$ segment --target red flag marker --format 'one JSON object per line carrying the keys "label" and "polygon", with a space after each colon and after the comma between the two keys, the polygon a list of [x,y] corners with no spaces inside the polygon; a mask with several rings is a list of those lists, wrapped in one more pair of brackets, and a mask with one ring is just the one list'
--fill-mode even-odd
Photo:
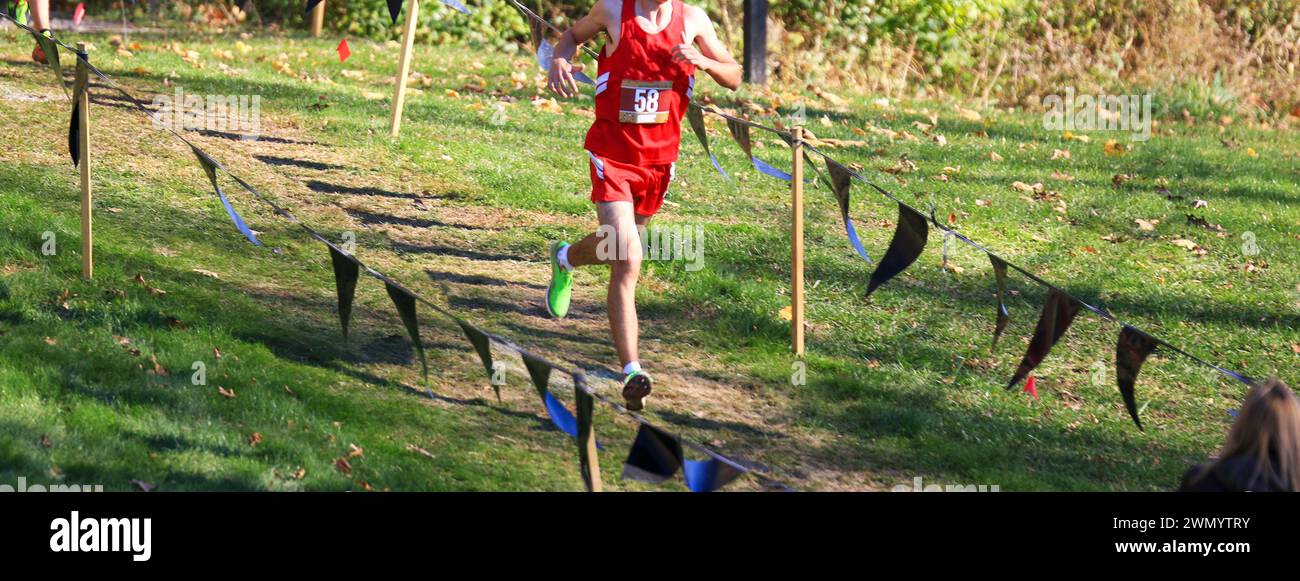
{"label": "red flag marker", "polygon": [[73,17],[73,21],[74,27],[79,27],[82,20],[85,14],[85,8],[84,3],[78,3],[74,11]]}
{"label": "red flag marker", "polygon": [[1035,400],[1038,400],[1038,393],[1036,387],[1036,381],[1034,376],[1030,375],[1027,379],[1025,384],[1024,391],[1029,393],[1033,396]]}
{"label": "red flag marker", "polygon": [[338,46],[337,49],[338,55],[339,53],[340,62],[344,62],[350,57],[351,53],[346,39],[343,39]]}

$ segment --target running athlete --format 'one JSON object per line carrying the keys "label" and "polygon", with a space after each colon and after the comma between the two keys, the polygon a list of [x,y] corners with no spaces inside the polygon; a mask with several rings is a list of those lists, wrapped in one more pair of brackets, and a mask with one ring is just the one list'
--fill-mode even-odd
{"label": "running athlete", "polygon": [[561,96],[574,97],[580,94],[573,73],[582,67],[571,62],[578,47],[604,30],[609,38],[599,55],[595,94],[596,120],[586,136],[592,191],[600,228],[574,245],[556,241],[550,248],[553,275],[547,292],[547,306],[552,317],[564,318],[570,305],[573,268],[606,263],[612,269],[607,298],[608,317],[613,341],[625,375],[623,395],[629,409],[640,410],[652,387],[651,377],[639,364],[635,290],[643,254],[639,229],[644,228],[661,206],[673,175],[680,141],[681,121],[691,98],[696,70],[706,71],[718,84],[734,91],[741,83],[742,69],[720,41],[705,11],[677,0],[599,0],[589,13],[563,34],[555,49],[549,79],[550,89]]}

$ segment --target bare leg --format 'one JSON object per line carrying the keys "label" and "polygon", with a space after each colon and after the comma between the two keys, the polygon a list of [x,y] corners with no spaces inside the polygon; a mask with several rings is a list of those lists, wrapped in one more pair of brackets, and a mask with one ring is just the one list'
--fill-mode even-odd
{"label": "bare leg", "polygon": [[49,5],[49,0],[32,0],[28,3],[31,8],[32,22],[31,27],[39,31],[43,29],[50,28]]}
{"label": "bare leg", "polygon": [[598,264],[609,264],[611,271],[607,300],[608,317],[614,344],[622,365],[638,361],[638,342],[639,328],[635,304],[635,293],[642,257],[642,249],[638,228],[649,221],[649,217],[636,216],[631,202],[606,202],[597,204],[597,212],[601,228],[570,247],[567,260],[575,267]]}

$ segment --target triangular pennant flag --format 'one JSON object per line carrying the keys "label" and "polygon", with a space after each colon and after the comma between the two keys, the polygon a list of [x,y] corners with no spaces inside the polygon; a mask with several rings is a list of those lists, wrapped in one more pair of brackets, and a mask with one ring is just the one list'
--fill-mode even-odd
{"label": "triangular pennant flag", "polygon": [[334,246],[328,246],[331,256],[336,283],[338,306],[338,312],[344,338],[348,338],[350,316],[360,269],[359,263],[352,259]]}
{"label": "triangular pennant flag", "polygon": [[539,396],[544,400],[548,391],[549,380],[552,370],[552,366],[524,352],[522,356],[524,364],[537,391]]}
{"label": "triangular pennant flag", "polygon": [[1008,390],[1021,381],[1044,360],[1052,348],[1066,332],[1080,308],[1080,303],[1072,297],[1052,287],[1046,301],[1027,351],[1013,377],[1008,384]]}
{"label": "triangular pennant flag", "polygon": [[995,327],[992,346],[995,348],[1001,335],[1005,329],[1009,321],[1009,312],[1005,305],[1006,286],[1007,274],[1007,263],[994,255],[988,254],[994,271],[997,290],[997,309]]}
{"label": "triangular pennant flag", "polygon": [[[597,458],[592,457],[596,454],[595,446],[588,446],[589,441],[593,438],[592,428],[594,412],[594,398],[588,393],[584,387],[585,382],[575,377],[575,391],[577,432],[576,436],[578,441],[581,474],[587,491],[600,490],[600,478]],[[593,463],[597,467],[593,472]]]}
{"label": "triangular pennant flag", "polygon": [[1144,430],[1140,421],[1136,404],[1134,388],[1136,379],[1144,362],[1157,346],[1157,341],[1152,337],[1132,327],[1126,325],[1121,331],[1118,338],[1116,349],[1116,372],[1118,387],[1126,407],[1129,413],[1139,430]]}
{"label": "triangular pennant flag", "polygon": [[403,0],[387,0],[388,8],[392,19],[392,23],[396,24],[403,4]]}
{"label": "triangular pennant flag", "polygon": [[462,13],[467,15],[471,14],[470,10],[461,2],[458,0],[442,0],[443,4],[444,4]]}
{"label": "triangular pennant flag", "polygon": [[530,28],[530,34],[533,47],[535,51],[540,47],[540,44],[546,41],[546,29],[541,21],[533,18],[527,18]]}
{"label": "triangular pennant flag", "polygon": [[53,73],[60,88],[67,94],[67,88],[64,82],[58,46],[53,39],[40,32],[33,30],[32,34],[41,50],[45,54],[47,63]]}
{"label": "triangular pennant flag", "polygon": [[75,28],[79,28],[82,21],[84,17],[86,10],[84,3],[78,3],[75,7],[72,20]]}
{"label": "triangular pennant flag", "polygon": [[827,159],[827,167],[830,184],[838,202],[848,238],[857,253],[868,262],[872,261],[863,246],[849,215],[851,182],[852,175],[847,168],[835,161]]}
{"label": "triangular pennant flag", "polygon": [[254,245],[261,246],[260,242],[231,204],[220,187],[217,180],[216,171],[220,166],[216,161],[196,147],[191,148],[201,164],[227,213],[239,231]]}
{"label": "triangular pennant flag", "polygon": [[69,151],[74,167],[79,167],[79,158],[80,154],[79,141],[79,132],[80,102],[79,97],[74,97],[68,132],[68,145]]}
{"label": "triangular pennant flag", "polygon": [[544,404],[552,423],[559,429],[570,436],[577,438],[579,436],[578,427],[578,422],[574,416],[555,396],[548,391],[543,396]]}
{"label": "triangular pennant flag", "polygon": [[688,105],[686,115],[690,125],[716,170],[727,179],[730,180],[730,176],[725,172],[716,158],[712,153],[709,145],[705,123],[702,110],[698,107]]}
{"label": "triangular pennant flag", "polygon": [[899,203],[898,224],[888,249],[870,279],[866,296],[870,296],[878,287],[906,269],[921,255],[928,237],[928,228],[924,216],[904,204]]}
{"label": "triangular pennant flag", "polygon": [[494,368],[489,339],[482,331],[463,321],[457,320],[458,323],[478,354],[499,401],[501,400],[500,395],[500,386],[493,380]]}
{"label": "triangular pennant flag", "polygon": [[662,483],[672,477],[682,465],[683,455],[681,445],[676,437],[648,424],[642,423],[624,466],[622,478],[656,484]]}
{"label": "triangular pennant flag", "polygon": [[311,12],[314,7],[323,0],[308,0],[306,3],[305,12]]}
{"label": "triangular pennant flag", "polygon": [[703,461],[685,460],[683,467],[683,473],[688,488],[694,492],[712,492],[718,490],[744,473],[731,464],[714,458]]}
{"label": "triangular pennant flag", "polygon": [[428,369],[419,329],[418,319],[416,315],[416,299],[410,292],[385,280],[386,289],[396,308],[408,332],[420,359],[423,377],[426,383],[428,379]]}
{"label": "triangular pennant flag", "polygon": [[749,126],[735,119],[727,118],[726,121],[729,131],[746,156],[752,158],[752,146]]}
{"label": "triangular pennant flag", "polygon": [[729,131],[750,160],[754,167],[761,173],[789,182],[793,178],[787,173],[775,168],[754,156],[752,152],[752,141],[749,125],[737,120],[728,118],[727,122]]}

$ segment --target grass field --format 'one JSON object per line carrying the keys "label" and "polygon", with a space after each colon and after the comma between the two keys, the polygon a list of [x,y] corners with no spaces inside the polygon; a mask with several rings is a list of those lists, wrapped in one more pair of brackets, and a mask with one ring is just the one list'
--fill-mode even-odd
{"label": "grass field", "polygon": [[[77,175],[66,154],[68,103],[47,70],[30,63],[31,40],[10,30],[0,35],[0,149],[0,483],[58,481],[131,489],[133,479],[167,490],[580,490],[573,441],[551,427],[516,358],[498,403],[475,355],[452,322],[421,312],[432,377],[426,391],[409,341],[381,283],[361,280],[349,342],[339,334],[328,252],[232,183],[222,186],[266,247],[252,247],[236,232],[189,151],[101,85],[92,88],[96,277],[81,281]],[[1217,448],[1245,389],[1211,371],[1157,351],[1137,383],[1145,433],[1132,426],[1114,385],[1114,326],[1084,313],[1037,372],[1040,400],[1004,388],[1033,329],[1045,291],[1012,274],[1011,324],[996,351],[989,348],[995,312],[991,271],[983,255],[953,244],[944,270],[938,233],[915,265],[864,301],[871,266],[857,259],[845,238],[833,197],[824,185],[807,193],[808,352],[806,385],[793,386],[789,334],[789,192],[786,184],[753,172],[716,117],[709,122],[715,152],[736,181],[722,181],[693,137],[685,136],[677,180],[659,223],[704,230],[704,269],[689,271],[681,261],[647,264],[638,293],[645,362],[659,383],[647,417],[670,430],[771,470],[786,484],[805,490],[884,489],[911,482],[1000,484],[1002,490],[1165,490]],[[617,365],[604,320],[604,271],[581,271],[570,318],[550,321],[543,305],[549,240],[575,240],[593,227],[582,138],[592,118],[590,98],[534,105],[543,78],[531,58],[459,47],[419,47],[401,139],[387,137],[395,46],[354,40],[351,60],[339,64],[333,39],[133,33],[117,51],[105,34],[62,37],[94,43],[90,59],[148,103],[156,94],[259,95],[262,140],[248,141],[191,133],[196,144],[329,237],[354,233],[359,258],[481,325],[551,358],[585,368],[613,396]],[[1211,120],[1162,122],[1151,140],[1107,156],[1105,131],[1067,137],[1044,129],[1040,114],[985,110],[979,118],[943,100],[880,104],[871,96],[745,91],[738,95],[764,123],[785,122],[802,100],[816,136],[862,142],[827,151],[920,208],[931,204],[959,230],[1085,300],[1213,362],[1259,377],[1292,374],[1300,349],[1300,142],[1295,135]],[[881,196],[858,186],[851,209],[866,247],[878,259],[892,235],[897,210]],[[598,405],[604,479],[610,489],[652,489],[617,478],[634,425]],[[773,135],[755,134],[761,158],[788,169],[790,151]],[[734,108],[736,103],[701,78],[702,89]],[[196,361],[206,368],[206,386],[191,385]],[[1044,184],[1042,196],[1013,188],[1016,182]],[[1260,253],[1243,255],[1249,231]],[[761,489],[751,477],[730,488]],[[51,231],[57,253],[41,253]]]}

